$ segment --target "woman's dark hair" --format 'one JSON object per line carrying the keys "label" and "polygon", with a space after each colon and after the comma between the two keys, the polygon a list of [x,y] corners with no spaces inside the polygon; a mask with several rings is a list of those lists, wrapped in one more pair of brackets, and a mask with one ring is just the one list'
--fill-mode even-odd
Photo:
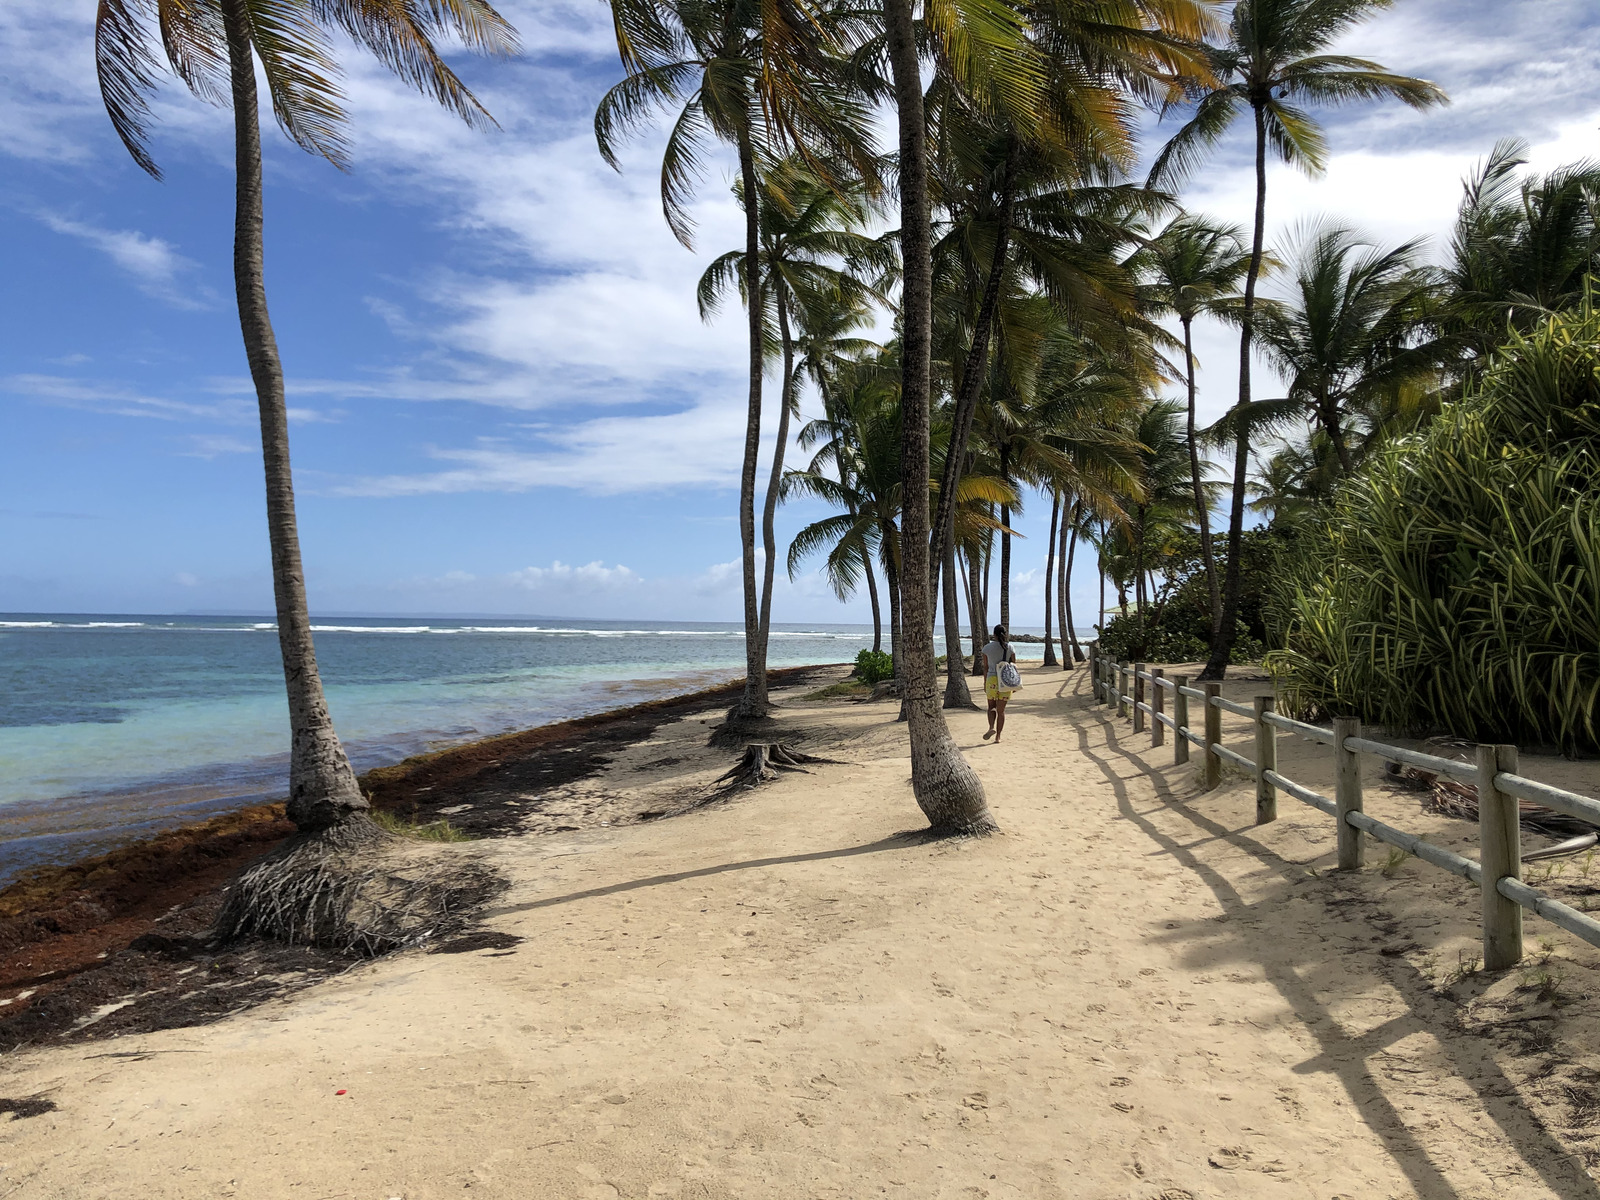
{"label": "woman's dark hair", "polygon": [[1007,631],[1003,625],[997,625],[993,628],[992,635],[995,639],[1003,644],[1007,644]]}

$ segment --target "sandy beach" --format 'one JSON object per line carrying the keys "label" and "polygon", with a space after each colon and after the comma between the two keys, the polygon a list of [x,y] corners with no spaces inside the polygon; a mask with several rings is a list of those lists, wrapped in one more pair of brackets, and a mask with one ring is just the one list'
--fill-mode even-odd
{"label": "sandy beach", "polygon": [[[983,778],[1004,834],[976,841],[927,842],[909,787],[905,733],[892,704],[804,698],[817,682],[778,690],[782,725],[811,753],[838,760],[720,802],[704,803],[733,756],[705,745],[714,713],[686,716],[607,747],[605,764],[583,778],[517,793],[456,791],[453,804],[526,808],[513,835],[439,847],[438,854],[483,855],[511,881],[480,921],[489,937],[361,964],[208,1025],[116,1036],[21,1048],[5,1055],[0,1092],[36,1114],[0,1122],[0,1195],[25,1200],[137,1196],[432,1200],[439,1197],[1025,1197],[1146,1200],[1206,1197],[1600,1197],[1587,1168],[1600,1161],[1596,953],[1530,916],[1527,966],[1492,978],[1474,970],[1477,898],[1459,879],[1375,852],[1363,873],[1332,872],[1332,822],[1284,797],[1278,823],[1253,827],[1253,789],[1237,776],[1202,794],[1193,771],[1088,699],[1086,674],[1028,667],[1002,745],[984,743],[981,713],[952,713],[953,730]],[[1373,771],[1367,809],[1455,848],[1473,843],[1474,827],[1422,811],[1415,792],[1387,791]],[[1315,788],[1332,779],[1326,750],[1282,739],[1280,769]],[[1526,773],[1581,788],[1593,767],[1524,758]],[[1549,886],[1584,896],[1587,863],[1575,862]],[[1245,677],[1226,685],[1235,698],[1266,689]]]}

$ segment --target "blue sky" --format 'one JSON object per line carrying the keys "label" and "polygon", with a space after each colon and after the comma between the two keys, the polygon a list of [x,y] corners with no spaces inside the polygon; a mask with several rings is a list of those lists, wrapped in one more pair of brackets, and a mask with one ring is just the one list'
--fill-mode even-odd
{"label": "blue sky", "polygon": [[[268,135],[268,289],[289,383],[301,526],[314,610],[735,619],[739,612],[735,480],[742,433],[741,322],[735,311],[706,326],[695,314],[692,286],[709,257],[741,240],[724,163],[713,166],[700,193],[698,254],[676,244],[659,216],[654,138],[638,142],[619,176],[599,161],[589,125],[596,97],[619,76],[605,6],[588,0],[504,4],[529,52],[518,62],[460,64],[503,128],[476,134],[407,94],[367,61],[347,54],[355,152],[346,175]],[[143,177],[115,141],[98,102],[90,59],[93,0],[7,0],[0,21],[0,239],[5,267],[0,311],[0,611],[265,611],[271,607],[253,405],[231,302],[231,145],[228,116],[166,89],[154,144],[167,181]],[[1447,230],[1464,172],[1501,136],[1527,137],[1541,167],[1600,153],[1600,17],[1589,0],[1406,0],[1351,36],[1346,49],[1443,83],[1456,103],[1425,114],[1390,106],[1326,114],[1335,159],[1319,181],[1274,170],[1268,216],[1273,237],[1318,214],[1340,214],[1385,243]],[[1242,222],[1249,215],[1248,145],[1227,144],[1187,196],[1191,207]],[[1048,505],[1035,501],[1021,520],[1015,624],[1037,623]],[[816,576],[780,581],[777,620],[864,620],[864,601],[841,607]],[[1235,384],[1225,330],[1202,330],[1203,405],[1219,412]],[[1074,583],[1080,615],[1094,611],[1094,580],[1085,568]],[[781,509],[780,544],[818,509]]]}

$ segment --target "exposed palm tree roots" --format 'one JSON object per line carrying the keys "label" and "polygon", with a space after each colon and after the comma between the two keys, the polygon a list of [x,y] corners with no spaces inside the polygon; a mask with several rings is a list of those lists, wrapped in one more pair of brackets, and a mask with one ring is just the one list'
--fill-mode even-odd
{"label": "exposed palm tree roots", "polygon": [[745,746],[741,760],[736,766],[715,781],[721,791],[752,788],[775,779],[783,772],[806,772],[806,764],[832,763],[836,761],[806,754],[783,742],[754,742]]}
{"label": "exposed palm tree roots", "polygon": [[503,889],[505,880],[486,864],[458,851],[418,844],[385,832],[360,814],[325,830],[298,836],[242,872],[231,886],[214,931],[222,942],[252,934],[290,943],[311,944],[362,955],[381,954],[453,931],[463,924],[470,911]]}

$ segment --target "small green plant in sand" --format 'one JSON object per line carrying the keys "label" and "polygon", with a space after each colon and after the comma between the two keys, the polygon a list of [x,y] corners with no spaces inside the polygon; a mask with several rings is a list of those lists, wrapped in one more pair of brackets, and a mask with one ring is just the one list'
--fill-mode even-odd
{"label": "small green plant in sand", "polygon": [[1394,878],[1399,872],[1407,860],[1411,857],[1410,853],[1398,847],[1390,847],[1385,861],[1381,868],[1381,873],[1387,878]]}
{"label": "small green plant in sand", "polygon": [[1482,962],[1481,954],[1464,951],[1458,951],[1458,963],[1455,973],[1448,983],[1454,983],[1477,974],[1481,968]]}
{"label": "small green plant in sand", "polygon": [[893,656],[887,652],[864,649],[857,654],[855,674],[863,682],[870,685],[892,678],[894,673]]}
{"label": "small green plant in sand", "polygon": [[1565,973],[1547,962],[1522,972],[1517,991],[1533,992],[1537,1001],[1559,1008],[1572,1003],[1573,997],[1563,989]]}
{"label": "small green plant in sand", "polygon": [[392,834],[419,840],[454,843],[472,840],[470,834],[452,825],[446,818],[423,824],[394,812],[374,809],[370,814],[372,821],[382,829]]}

